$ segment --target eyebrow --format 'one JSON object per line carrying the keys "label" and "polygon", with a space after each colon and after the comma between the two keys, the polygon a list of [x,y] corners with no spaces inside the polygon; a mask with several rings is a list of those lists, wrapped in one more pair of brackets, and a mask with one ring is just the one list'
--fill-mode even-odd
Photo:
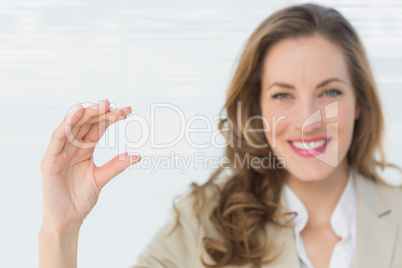
{"label": "eyebrow", "polygon": [[[319,83],[316,87],[316,89],[318,89],[325,86],[330,83],[336,81],[341,82],[345,84],[347,83],[341,79],[337,78],[329,78]],[[281,82],[275,82],[269,86],[268,89],[268,91],[271,87],[276,86],[282,87],[290,89],[294,89],[296,88],[292,85]]]}

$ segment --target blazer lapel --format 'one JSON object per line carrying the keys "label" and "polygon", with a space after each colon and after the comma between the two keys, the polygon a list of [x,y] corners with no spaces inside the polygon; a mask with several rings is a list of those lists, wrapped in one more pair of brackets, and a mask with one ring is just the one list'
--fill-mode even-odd
{"label": "blazer lapel", "polygon": [[391,209],[383,200],[375,184],[355,171],[355,180],[358,205],[357,213],[356,232],[356,252],[354,264],[354,268],[378,267],[385,268],[391,267],[392,260],[398,229],[398,223],[390,217]]}

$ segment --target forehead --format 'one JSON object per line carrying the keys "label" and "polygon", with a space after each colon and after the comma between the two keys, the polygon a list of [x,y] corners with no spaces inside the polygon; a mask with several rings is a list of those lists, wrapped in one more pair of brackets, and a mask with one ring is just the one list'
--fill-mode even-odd
{"label": "forehead", "polygon": [[315,36],[313,37],[303,37],[295,39],[288,39],[282,40],[271,47],[264,60],[263,77],[263,83],[272,81],[281,80],[281,82],[306,83],[317,83],[329,77],[336,77],[347,80],[348,74],[346,62],[342,49],[321,36]]}

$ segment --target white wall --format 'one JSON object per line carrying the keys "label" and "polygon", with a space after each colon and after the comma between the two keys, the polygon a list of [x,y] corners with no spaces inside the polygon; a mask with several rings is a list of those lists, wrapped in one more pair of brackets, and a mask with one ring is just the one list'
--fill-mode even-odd
{"label": "white wall", "polygon": [[[95,102],[107,98],[119,107],[131,105],[134,113],[147,113],[151,103],[160,102],[172,103],[188,113],[212,116],[217,114],[223,103],[227,86],[242,45],[258,24],[275,10],[298,1],[207,1],[201,0],[99,1],[1,0],[0,5],[0,161],[2,171],[0,193],[0,267],[38,267],[37,234],[40,228],[43,209],[39,166],[52,132],[73,105],[83,102]],[[80,232],[78,267],[127,267],[134,264],[138,253],[165,220],[174,196],[184,191],[191,181],[206,181],[211,169],[191,167],[183,173],[176,169],[159,170],[153,174],[150,169],[127,170],[109,183],[102,192],[98,203],[86,220]],[[401,3],[396,1],[339,1],[319,1],[335,7],[349,19],[361,35],[373,66],[386,111],[387,129],[386,149],[390,161],[402,165],[401,141],[402,131],[401,111],[402,85],[402,36]],[[95,153],[96,164],[101,165],[122,151],[116,145],[112,148],[98,148]],[[203,151],[210,156],[219,154],[219,150],[211,148]],[[117,129],[111,126],[110,134]]]}

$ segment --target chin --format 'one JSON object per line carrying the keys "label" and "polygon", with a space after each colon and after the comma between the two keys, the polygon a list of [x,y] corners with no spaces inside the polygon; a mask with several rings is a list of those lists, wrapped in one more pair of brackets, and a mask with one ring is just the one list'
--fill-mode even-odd
{"label": "chin", "polygon": [[323,180],[326,178],[333,172],[334,168],[325,163],[322,162],[318,160],[316,160],[321,162],[315,165],[307,165],[309,166],[303,165],[305,166],[295,164],[295,165],[290,166],[290,165],[286,167],[286,169],[289,173],[289,175],[301,181],[306,182],[318,181]]}

